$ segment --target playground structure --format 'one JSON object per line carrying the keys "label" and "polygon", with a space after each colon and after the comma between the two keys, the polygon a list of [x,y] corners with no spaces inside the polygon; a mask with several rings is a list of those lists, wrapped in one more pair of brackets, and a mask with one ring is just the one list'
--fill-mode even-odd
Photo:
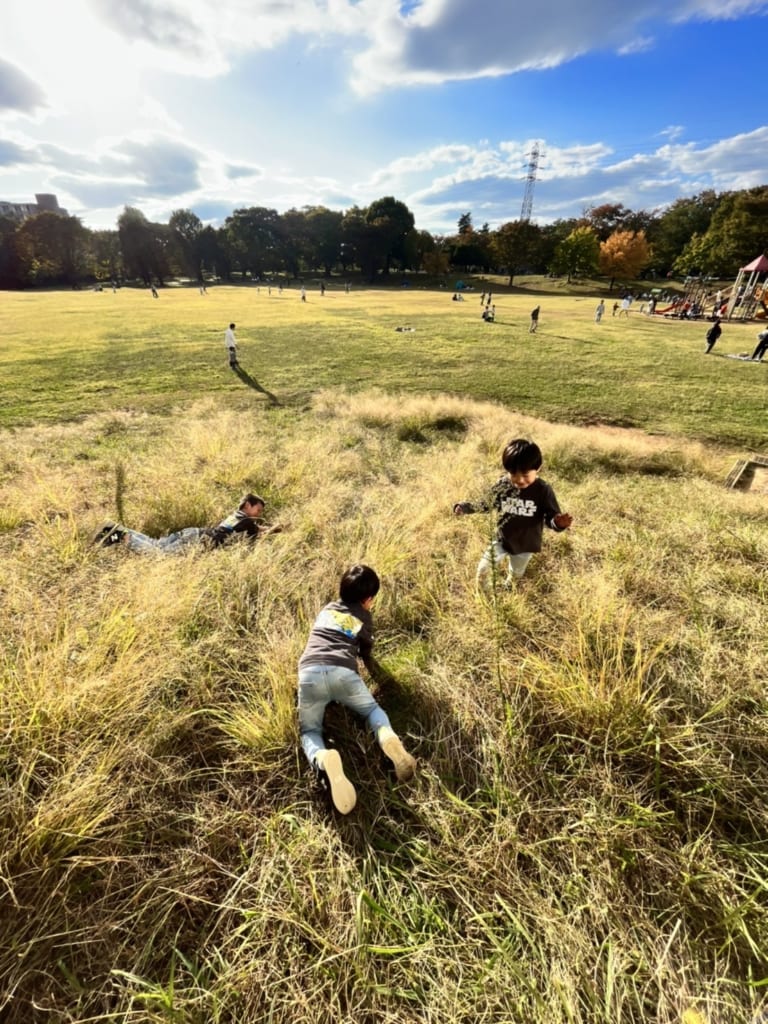
{"label": "playground structure", "polygon": [[724,292],[711,290],[712,279],[708,277],[687,277],[684,282],[685,292],[666,307],[654,309],[654,314],[681,319],[720,318],[744,321],[753,319],[768,320],[768,257],[762,254],[740,269],[732,287]]}
{"label": "playground structure", "polygon": [[700,278],[692,277],[687,277],[684,282],[686,290],[684,294],[674,299],[671,304],[663,308],[655,308],[654,313],[662,316],[685,319],[698,319],[706,315],[706,311],[710,302],[714,302],[714,297],[710,298],[709,294],[711,278],[705,277]]}
{"label": "playground structure", "polygon": [[762,254],[740,269],[730,293],[725,315],[728,320],[768,319],[768,258]]}

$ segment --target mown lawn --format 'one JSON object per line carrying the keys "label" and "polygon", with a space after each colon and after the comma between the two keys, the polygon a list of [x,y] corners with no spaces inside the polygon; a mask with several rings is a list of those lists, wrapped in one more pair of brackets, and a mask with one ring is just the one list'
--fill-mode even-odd
{"label": "mown lawn", "polygon": [[[684,323],[642,316],[637,302],[629,320],[607,316],[599,326],[593,321],[593,297],[496,292],[497,323],[481,322],[479,293],[468,293],[464,302],[451,302],[451,292],[393,288],[345,291],[334,283],[322,298],[314,285],[303,304],[296,289],[219,286],[200,296],[196,288],[166,288],[155,301],[146,291],[0,293],[0,374],[3,384],[0,426],[63,421],[106,409],[169,411],[187,399],[227,392],[237,408],[251,409],[252,401],[302,407],[317,388],[343,386],[355,391],[375,385],[388,391],[446,392],[499,401],[521,412],[565,423],[618,425],[759,449],[768,441],[766,366],[723,357],[753,351],[756,325],[727,324],[714,354],[703,357],[706,323]],[[253,386],[234,376],[227,366],[222,334],[229,320],[237,323],[241,362]],[[538,334],[528,334],[528,312],[538,302],[542,308]]]}

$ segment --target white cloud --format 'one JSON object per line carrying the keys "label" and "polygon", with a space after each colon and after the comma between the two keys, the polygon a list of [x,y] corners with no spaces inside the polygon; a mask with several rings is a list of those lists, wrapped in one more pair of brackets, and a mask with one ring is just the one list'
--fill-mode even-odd
{"label": "white cloud", "polygon": [[764,13],[768,8],[766,0],[671,0],[666,5],[657,0],[638,0],[632,5],[616,5],[614,0],[590,0],[577,4],[570,0],[538,0],[534,11],[521,0],[475,0],[470,9],[465,0],[422,0],[409,14],[401,15],[396,2],[389,0],[368,24],[369,47],[355,59],[355,87],[364,94],[394,84],[436,83],[502,75],[527,70],[552,67],[597,49],[612,49],[629,54],[650,45],[650,37],[644,29],[655,24],[700,19],[710,20],[739,17],[749,13]]}
{"label": "white cloud", "polygon": [[191,75],[210,76],[223,74],[242,54],[274,48],[295,35],[321,39],[326,36],[344,36],[364,31],[363,19],[354,0],[221,0],[213,5],[207,0],[118,0],[88,0],[91,7],[105,25],[138,48],[144,62]]}

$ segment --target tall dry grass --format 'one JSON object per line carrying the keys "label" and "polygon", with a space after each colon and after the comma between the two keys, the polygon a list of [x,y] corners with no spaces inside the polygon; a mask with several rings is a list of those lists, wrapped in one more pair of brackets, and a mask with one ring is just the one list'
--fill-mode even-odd
{"label": "tall dry grass", "polygon": [[[117,414],[7,436],[0,469],[0,610],[3,616],[0,829],[0,1012],[11,1022],[445,1022],[728,1024],[756,1020],[768,981],[765,640],[768,518],[764,497],[723,489],[730,454],[642,435],[554,426],[463,399],[326,392],[301,416],[275,408],[256,418],[205,402],[172,419]],[[333,594],[342,569],[358,559],[371,563],[384,579],[376,610],[381,700],[421,763],[413,785],[393,787],[368,736],[338,708],[326,720],[359,791],[358,809],[347,819],[335,818],[298,753],[294,714],[295,666],[314,614]],[[544,472],[576,524],[566,535],[549,534],[518,591],[475,595],[473,570],[493,524],[484,517],[454,518],[450,506],[494,481],[502,442],[520,434],[535,436],[545,453]],[[130,525],[153,532],[217,520],[247,488],[260,491],[287,530],[257,544],[155,559],[88,545],[91,532],[120,505]]]}

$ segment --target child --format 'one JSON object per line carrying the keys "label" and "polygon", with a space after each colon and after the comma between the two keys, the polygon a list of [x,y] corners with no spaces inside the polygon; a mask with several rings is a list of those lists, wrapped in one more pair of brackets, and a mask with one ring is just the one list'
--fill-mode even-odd
{"label": "child", "polygon": [[722,334],[722,329],[720,319],[716,316],[713,326],[709,328],[706,334],[706,343],[705,354],[708,354],[712,349]]}
{"label": "child", "polygon": [[392,729],[388,718],[358,674],[357,658],[371,670],[377,667],[371,655],[374,640],[371,607],[380,587],[379,577],[372,568],[359,564],[351,567],[341,577],[338,600],[326,605],[317,616],[299,663],[299,686],[298,715],[302,749],[311,765],[326,777],[334,807],[342,814],[350,814],[356,803],[356,792],[352,783],[346,778],[338,751],[326,748],[322,736],[324,712],[329,702],[336,701],[352,709],[365,718],[384,753],[393,764],[398,780],[405,781],[413,776],[416,761],[404,748],[399,738]]}
{"label": "child", "polygon": [[225,333],[225,346],[228,350],[230,367],[238,367],[237,352],[237,344],[235,332],[236,324],[231,322]]}
{"label": "child", "polygon": [[106,546],[122,543],[131,551],[144,554],[157,552],[166,553],[179,553],[189,545],[204,543],[211,547],[218,547],[234,536],[242,533],[252,539],[283,531],[279,523],[267,528],[261,521],[265,507],[264,499],[250,492],[244,496],[238,508],[216,526],[206,528],[188,527],[157,539],[114,523],[107,523],[94,537],[93,543]]}
{"label": "child", "polygon": [[538,476],[542,463],[542,453],[536,443],[523,439],[516,439],[509,442],[502,455],[502,463],[508,474],[494,485],[489,499],[477,503],[461,502],[454,505],[453,514],[460,515],[489,511],[492,506],[498,513],[497,535],[483,555],[477,567],[477,583],[483,583],[492,567],[508,560],[507,585],[511,585],[514,580],[523,577],[532,554],[541,551],[543,524],[560,533],[573,523],[572,516],[561,512],[553,489]]}
{"label": "child", "polygon": [[537,305],[531,312],[530,316],[530,320],[529,333],[535,333],[537,330],[539,320],[540,310],[540,306]]}

